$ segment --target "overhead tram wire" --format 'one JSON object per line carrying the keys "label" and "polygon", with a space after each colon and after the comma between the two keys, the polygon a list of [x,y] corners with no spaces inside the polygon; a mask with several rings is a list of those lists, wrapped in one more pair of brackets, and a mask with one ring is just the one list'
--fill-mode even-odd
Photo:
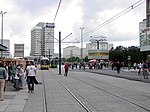
{"label": "overhead tram wire", "polygon": [[[130,5],[132,6],[128,7],[128,10],[125,10],[116,15],[107,21],[102,24],[91,30],[93,32],[97,31],[99,28],[103,27],[113,21],[117,19],[130,11],[137,7],[145,2],[146,1],[144,1],[140,3],[136,5],[136,3],[134,7],[134,5]],[[140,0],[140,1],[141,1],[142,0]]]}
{"label": "overhead tram wire", "polygon": [[[62,0],[60,0],[53,20],[53,24],[55,22]],[[51,33],[51,29],[49,34]],[[47,39],[47,42],[49,38]],[[55,38],[56,40],[59,40]],[[51,35],[51,36],[53,36]],[[53,37],[54,38],[54,37]]]}
{"label": "overhead tram wire", "polygon": [[[114,16],[103,23],[94,28],[88,32],[84,34],[84,36],[89,34],[89,33],[91,34],[91,33],[95,32],[97,30],[102,27],[108,24],[111,22],[122,16],[121,16],[134,9],[134,5],[138,4],[139,7],[139,4],[141,5],[142,3],[144,3],[145,1],[141,2],[142,0],[139,0],[138,2],[134,3],[134,4]],[[141,3],[139,3],[140,1]],[[139,3],[139,4],[138,4]],[[135,7],[136,8],[136,7]]]}
{"label": "overhead tram wire", "polygon": [[[140,0],[138,1],[129,7],[117,14],[104,22],[96,27],[89,31],[83,35],[83,38],[88,35],[89,35],[94,32],[103,27],[115,20],[122,16],[128,12],[134,9],[144,3],[146,1]],[[80,38],[76,38],[75,40],[79,39]]]}
{"label": "overhead tram wire", "polygon": [[60,0],[58,5],[57,9],[53,22],[54,23],[56,19],[60,6],[62,0]]}

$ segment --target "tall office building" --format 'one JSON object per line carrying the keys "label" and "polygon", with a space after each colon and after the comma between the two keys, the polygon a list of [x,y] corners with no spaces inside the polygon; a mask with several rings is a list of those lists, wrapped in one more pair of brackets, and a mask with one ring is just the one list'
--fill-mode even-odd
{"label": "tall office building", "polygon": [[80,51],[79,47],[73,46],[69,46],[65,48],[63,48],[63,57],[65,58],[76,57],[80,57]]}
{"label": "tall office building", "polygon": [[145,60],[149,60],[150,62],[150,0],[146,0],[146,19],[145,19],[141,22],[139,24],[139,31],[140,45],[140,51],[143,52],[145,59]]}
{"label": "tall office building", "polygon": [[139,23],[139,37],[141,50],[142,51],[143,46],[147,45],[147,37],[146,33],[147,35],[146,22],[147,22],[146,19],[143,19],[143,21]]}
{"label": "tall office building", "polygon": [[[11,58],[10,47],[10,40],[6,39],[3,39],[3,45],[7,47],[8,51],[3,51],[3,57],[7,58]],[[0,38],[0,42],[1,44],[1,40]]]}
{"label": "tall office building", "polygon": [[150,27],[150,0],[146,0],[146,14],[147,24],[146,22],[147,27]]}
{"label": "tall office building", "polygon": [[[80,52],[81,53],[80,51],[82,50],[78,47],[74,46],[69,46],[65,48],[63,48],[63,56],[64,58],[77,57],[81,58]],[[92,51],[97,50],[97,43],[87,43],[86,46],[86,48],[83,48],[83,58],[87,56],[88,56],[88,52],[90,49],[90,51],[94,50]],[[99,50],[102,50],[109,51],[111,48],[112,50],[113,44],[106,43],[104,44],[99,46]]]}
{"label": "tall office building", "polygon": [[24,44],[14,44],[14,57],[16,58],[20,57],[18,58],[24,58]]}
{"label": "tall office building", "polygon": [[30,55],[33,56],[48,56],[46,57],[53,56],[54,54],[54,30],[55,24],[53,23],[47,23],[42,22],[38,23],[35,27],[32,28],[31,33],[31,50]]}

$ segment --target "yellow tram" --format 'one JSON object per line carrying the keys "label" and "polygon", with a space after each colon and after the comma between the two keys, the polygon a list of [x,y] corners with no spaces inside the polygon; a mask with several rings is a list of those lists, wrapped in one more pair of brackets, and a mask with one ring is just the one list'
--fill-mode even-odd
{"label": "yellow tram", "polygon": [[50,62],[49,64],[49,59],[47,57],[43,57],[40,62],[41,62],[40,65],[41,70],[49,70]]}

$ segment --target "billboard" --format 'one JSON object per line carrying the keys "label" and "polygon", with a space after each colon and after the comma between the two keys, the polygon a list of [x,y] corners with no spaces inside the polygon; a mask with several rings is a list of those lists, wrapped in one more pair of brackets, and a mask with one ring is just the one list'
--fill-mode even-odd
{"label": "billboard", "polygon": [[45,27],[48,28],[55,28],[55,23],[46,23]]}
{"label": "billboard", "polygon": [[97,49],[99,50],[88,50],[88,59],[109,59],[109,51],[107,50],[101,50]]}

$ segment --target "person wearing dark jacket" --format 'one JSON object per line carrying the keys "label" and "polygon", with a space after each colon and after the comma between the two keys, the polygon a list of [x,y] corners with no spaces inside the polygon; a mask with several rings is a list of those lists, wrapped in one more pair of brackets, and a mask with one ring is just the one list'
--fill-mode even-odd
{"label": "person wearing dark jacket", "polygon": [[64,77],[65,75],[67,78],[69,67],[67,62],[64,67],[65,71]]}
{"label": "person wearing dark jacket", "polygon": [[4,68],[4,64],[2,60],[0,60],[0,101],[3,101],[4,99],[4,88],[6,76],[6,69]]}
{"label": "person wearing dark jacket", "polygon": [[148,79],[148,72],[149,64],[145,61],[143,64],[143,73],[144,79]]}
{"label": "person wearing dark jacket", "polygon": [[119,60],[116,64],[117,73],[119,74],[120,73],[121,65],[119,62]]}

